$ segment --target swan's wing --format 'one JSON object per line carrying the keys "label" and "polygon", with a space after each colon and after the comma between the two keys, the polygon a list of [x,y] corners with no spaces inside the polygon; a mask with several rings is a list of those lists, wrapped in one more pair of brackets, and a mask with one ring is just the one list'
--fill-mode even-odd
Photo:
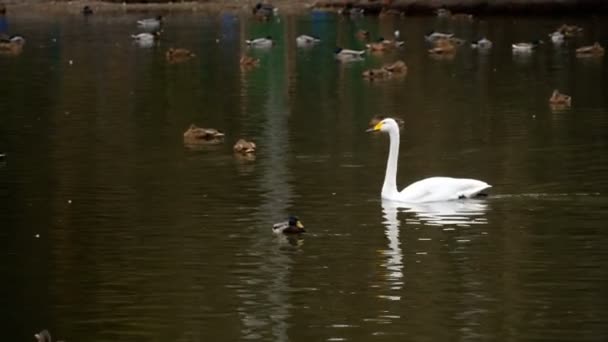
{"label": "swan's wing", "polygon": [[485,182],[473,179],[442,177],[431,177],[416,182],[403,189],[399,194],[400,200],[406,202],[413,202],[413,203],[455,200],[457,199],[474,197],[491,186]]}

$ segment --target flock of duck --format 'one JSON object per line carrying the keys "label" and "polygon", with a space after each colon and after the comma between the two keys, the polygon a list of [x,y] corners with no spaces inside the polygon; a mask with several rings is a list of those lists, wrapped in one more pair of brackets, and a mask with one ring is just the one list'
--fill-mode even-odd
{"label": "flock of duck", "polygon": [[[460,179],[445,177],[432,177],[417,182],[398,192],[395,181],[399,131],[403,124],[403,120],[396,118],[374,117],[370,122],[371,131],[380,131],[389,133],[391,146],[385,181],[382,191],[382,198],[400,201],[415,202],[434,200],[447,200],[472,197],[482,194],[490,187],[487,183],[472,179]],[[365,49],[361,50],[338,48],[334,51],[334,58],[341,63],[362,61],[368,53],[380,53],[402,48],[406,43],[400,39],[400,31],[394,31],[393,39],[386,39],[382,37],[372,40],[370,32],[361,29],[354,35],[365,44]],[[424,38],[429,45],[428,54],[451,59],[466,42],[451,33],[431,31]],[[161,35],[164,22],[164,17],[160,16],[139,20],[135,23],[143,32],[130,36],[138,45],[144,47],[154,46]],[[188,146],[197,146],[223,143],[226,134],[216,129],[199,127],[193,124],[183,133],[184,144]],[[379,80],[405,76],[408,69],[404,61],[398,60],[376,68],[363,71],[362,77],[367,80]],[[20,36],[9,36],[4,34],[0,36],[0,54],[16,55],[20,54],[25,44],[25,39]],[[550,41],[556,45],[562,44],[565,40],[580,35],[583,28],[571,25],[562,25],[549,35]],[[299,234],[305,232],[301,222],[296,216],[290,216],[287,221],[275,224],[272,229],[274,233],[291,234]],[[171,47],[165,51],[165,57],[168,63],[182,63],[197,56],[188,49]],[[253,16],[261,20],[268,20],[278,14],[278,9],[269,4],[258,3],[252,9]],[[602,57],[605,49],[597,41],[594,45],[576,48],[576,56],[580,58]],[[252,157],[256,151],[255,142],[241,138],[232,146],[235,154]],[[246,39],[245,44],[252,49],[270,49],[275,43],[271,36]],[[543,41],[537,41],[512,43],[512,54],[531,54]],[[571,96],[561,93],[556,88],[549,99],[549,104],[557,106],[571,106]],[[296,37],[296,46],[303,48],[312,47],[321,42],[320,38],[304,34]],[[491,51],[494,43],[485,37],[470,43],[470,48],[483,52]],[[240,59],[241,67],[247,69],[259,66],[259,59],[243,54]],[[453,14],[447,10],[441,9],[436,12],[439,17],[472,20],[472,15]],[[363,15],[362,11],[347,5],[338,12],[342,15],[355,16]],[[402,15],[402,13],[390,10],[383,10],[379,16]],[[89,16],[93,14],[93,9],[86,5],[82,10],[82,15]]]}

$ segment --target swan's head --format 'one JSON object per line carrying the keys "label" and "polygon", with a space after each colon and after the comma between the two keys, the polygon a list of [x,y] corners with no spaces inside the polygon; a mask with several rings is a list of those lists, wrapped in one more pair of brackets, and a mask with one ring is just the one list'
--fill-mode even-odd
{"label": "swan's head", "polygon": [[390,118],[385,118],[379,122],[372,128],[368,129],[367,132],[373,132],[377,131],[388,132],[392,130],[399,130],[399,126],[397,122],[394,119]]}
{"label": "swan's head", "polygon": [[288,223],[290,227],[304,228],[304,226],[297,216],[290,216],[288,220]]}

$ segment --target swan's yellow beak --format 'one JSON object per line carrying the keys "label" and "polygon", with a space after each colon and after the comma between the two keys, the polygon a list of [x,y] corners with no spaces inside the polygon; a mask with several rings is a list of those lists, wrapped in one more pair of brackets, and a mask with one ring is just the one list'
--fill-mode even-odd
{"label": "swan's yellow beak", "polygon": [[374,126],[374,127],[367,130],[365,131],[368,132],[380,131],[383,125],[383,124],[384,123],[380,122],[378,123]]}
{"label": "swan's yellow beak", "polygon": [[298,220],[296,224],[297,227],[300,228],[304,228],[304,226],[301,222],[301,221]]}

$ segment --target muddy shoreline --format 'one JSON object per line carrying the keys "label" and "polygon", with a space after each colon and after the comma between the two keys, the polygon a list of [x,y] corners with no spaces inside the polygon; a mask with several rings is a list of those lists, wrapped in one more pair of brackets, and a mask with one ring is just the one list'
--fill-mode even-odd
{"label": "muddy shoreline", "polygon": [[[604,0],[349,0],[275,0],[270,2],[280,9],[281,13],[301,13],[315,8],[325,10],[336,11],[348,4],[356,8],[364,9],[367,15],[378,15],[383,9],[392,9],[408,15],[434,15],[437,9],[444,8],[456,13],[468,13],[476,15],[533,15],[537,16],[576,15],[589,15],[608,14],[608,1]],[[0,0],[0,4],[5,4],[8,13],[38,12],[49,13],[80,13],[84,5],[91,6],[96,13],[128,12],[135,11],[164,11],[171,12],[188,11],[193,12],[248,11],[259,1],[253,0],[204,0],[194,1],[164,2],[160,0],[118,1],[86,1],[82,0],[68,1],[30,0]]]}
{"label": "muddy shoreline", "polygon": [[439,8],[447,9],[455,13],[467,13],[477,15],[535,15],[544,16],[567,15],[585,15],[608,14],[608,1],[600,0],[394,0],[360,1],[318,0],[314,6],[321,8],[343,8],[347,2],[354,7],[364,9],[367,14],[378,14],[384,9],[396,10],[408,15],[434,15]]}

